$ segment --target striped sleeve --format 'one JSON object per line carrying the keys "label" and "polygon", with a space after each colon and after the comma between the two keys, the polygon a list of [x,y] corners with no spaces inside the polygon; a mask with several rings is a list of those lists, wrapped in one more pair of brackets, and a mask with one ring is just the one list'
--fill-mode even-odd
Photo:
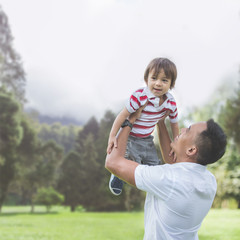
{"label": "striped sleeve", "polygon": [[143,105],[143,101],[146,100],[147,100],[147,96],[142,96],[143,89],[140,89],[134,92],[133,93],[128,100],[125,106],[126,106],[127,109],[129,113],[134,113],[132,112],[138,111],[136,110],[140,108],[139,107]]}
{"label": "striped sleeve", "polygon": [[171,96],[168,101],[168,105],[171,112],[170,111],[169,118],[171,123],[177,123],[178,121],[178,111],[176,102],[172,95],[168,94]]}

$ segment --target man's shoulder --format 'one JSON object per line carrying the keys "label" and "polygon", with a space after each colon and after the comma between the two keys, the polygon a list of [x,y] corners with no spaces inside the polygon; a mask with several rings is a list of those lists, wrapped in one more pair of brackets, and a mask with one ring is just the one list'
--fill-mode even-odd
{"label": "man's shoulder", "polygon": [[173,164],[165,164],[152,166],[146,165],[140,165],[142,164],[138,165],[136,169],[135,168],[135,172],[138,172],[141,176],[142,174],[147,176],[150,178],[154,177],[159,178],[167,177],[168,175],[171,176],[172,176]]}

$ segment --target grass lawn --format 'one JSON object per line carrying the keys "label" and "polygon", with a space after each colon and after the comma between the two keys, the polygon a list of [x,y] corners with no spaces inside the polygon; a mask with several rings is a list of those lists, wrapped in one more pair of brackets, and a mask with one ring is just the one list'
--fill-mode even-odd
{"label": "grass lawn", "polygon": [[[123,240],[139,240],[143,238],[144,231],[143,220],[144,217],[143,212],[125,213],[95,213],[77,212],[73,213],[69,212],[69,209],[61,208],[53,208],[51,213],[45,213],[45,208],[41,207],[36,207],[36,213],[32,214],[29,213],[31,207],[3,207],[0,217],[0,240]],[[206,219],[205,219],[199,232],[199,240],[238,240],[240,235],[240,210],[211,210]]]}
{"label": "grass lawn", "polygon": [[204,220],[200,229],[199,234],[199,239],[202,240],[239,240],[240,238],[240,210],[217,209],[216,209],[211,209],[207,216]]}

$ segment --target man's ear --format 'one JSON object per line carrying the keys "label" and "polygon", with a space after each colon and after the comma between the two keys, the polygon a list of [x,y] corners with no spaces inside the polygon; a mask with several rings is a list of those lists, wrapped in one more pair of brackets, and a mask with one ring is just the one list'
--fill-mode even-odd
{"label": "man's ear", "polygon": [[190,147],[186,150],[187,157],[188,156],[190,157],[193,156],[197,153],[197,149],[195,145],[194,145]]}

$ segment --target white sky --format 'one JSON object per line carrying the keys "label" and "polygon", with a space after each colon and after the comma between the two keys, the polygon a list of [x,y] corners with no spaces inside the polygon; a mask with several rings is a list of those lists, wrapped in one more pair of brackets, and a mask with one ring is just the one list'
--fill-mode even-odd
{"label": "white sky", "polygon": [[187,108],[196,105],[204,104],[212,95],[217,86],[231,78],[237,79],[240,62],[240,0],[94,0],[0,0],[0,4],[8,17],[14,40],[14,47],[21,56],[27,76],[26,96],[28,100],[28,106],[34,107],[42,113],[54,116],[68,116],[86,120],[93,115],[100,119],[108,108],[117,114],[126,100],[134,90],[144,85],[143,74],[148,63],[155,57],[167,57],[175,63],[178,69],[178,76],[173,93],[178,103],[180,114]]}

